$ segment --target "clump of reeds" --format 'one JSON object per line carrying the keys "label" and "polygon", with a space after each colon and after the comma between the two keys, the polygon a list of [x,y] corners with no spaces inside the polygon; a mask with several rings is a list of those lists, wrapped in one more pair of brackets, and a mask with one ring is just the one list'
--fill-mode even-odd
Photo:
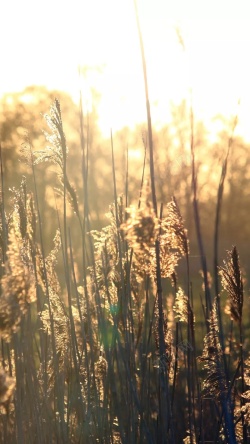
{"label": "clump of reeds", "polygon": [[[1,268],[0,330],[2,340],[0,382],[0,425],[3,432],[0,442],[21,442],[104,443],[205,442],[209,439],[219,442],[246,442],[249,423],[249,362],[244,360],[243,345],[243,284],[237,249],[233,248],[220,272],[223,287],[228,294],[229,312],[239,331],[239,340],[233,349],[233,325],[230,326],[231,341],[228,345],[234,358],[230,359],[222,342],[218,314],[218,295],[209,311],[210,298],[206,298],[207,307],[202,307],[207,330],[201,359],[202,369],[197,365],[197,337],[200,333],[194,317],[202,317],[194,311],[189,265],[189,245],[187,233],[175,197],[159,211],[149,191],[141,194],[139,205],[125,208],[128,196],[117,195],[114,172],[115,201],[107,212],[108,225],[100,230],[91,230],[88,202],[84,202],[84,215],[82,215],[75,190],[68,175],[68,149],[64,132],[60,104],[56,99],[46,119],[52,133],[46,135],[49,146],[34,154],[29,140],[23,150],[33,174],[35,199],[23,179],[19,189],[12,190],[12,210],[8,215],[2,207],[0,228]],[[62,204],[56,208],[58,226],[56,230],[51,251],[45,255],[45,238],[37,190],[36,165],[42,162],[51,162],[56,165]],[[76,255],[72,243],[71,221],[74,216],[78,222],[79,247],[83,255]],[[178,266],[182,258],[186,260],[187,288],[179,286]],[[205,267],[207,281],[203,291],[208,292],[208,271]],[[167,285],[171,285],[173,296],[168,295]],[[83,171],[83,181],[86,185],[87,173]],[[73,207],[73,214],[68,211],[68,203]]]}
{"label": "clump of reeds", "polygon": [[32,256],[33,233],[34,225],[34,216],[32,198],[25,194],[25,181],[22,182],[20,191],[14,189],[14,209],[9,220],[6,244],[6,251],[2,250],[3,269],[4,271],[1,278],[1,292],[0,319],[0,330],[2,338],[6,340],[10,340],[13,334],[19,327],[22,317],[27,311],[30,304],[35,301],[36,297],[35,285],[34,266]]}

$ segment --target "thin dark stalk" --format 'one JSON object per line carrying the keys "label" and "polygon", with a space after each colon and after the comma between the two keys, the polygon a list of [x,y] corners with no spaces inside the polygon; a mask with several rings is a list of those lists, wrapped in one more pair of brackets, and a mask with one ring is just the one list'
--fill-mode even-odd
{"label": "thin dark stalk", "polygon": [[[146,63],[143,40],[140,25],[136,0],[134,2],[137,27],[139,38],[142,61],[144,80],[145,93],[146,101],[147,121],[149,148],[150,173],[151,185],[152,201],[155,214],[157,217],[157,204],[155,184],[154,161],[154,153],[153,144],[152,125],[151,114],[148,87],[147,72]],[[164,372],[159,372],[160,378],[160,412],[159,416],[162,429],[162,443],[165,443],[167,439],[168,431],[171,430],[171,442],[173,439],[172,416],[169,395],[167,376]],[[161,357],[165,356],[164,324],[163,306],[162,295],[161,271],[160,262],[160,246],[158,238],[155,243],[156,261],[156,273],[157,293],[159,316],[158,322],[159,342],[159,352]]]}
{"label": "thin dark stalk", "polygon": [[134,0],[135,12],[136,16],[137,28],[139,37],[141,54],[142,60],[143,71],[146,103],[147,119],[148,135],[149,147],[150,169],[151,186],[152,196],[153,208],[157,217],[157,204],[155,184],[154,161],[153,137],[152,130],[152,125],[150,105],[148,87],[147,72],[145,55],[144,48],[143,40],[140,26],[139,17],[136,0]]}
{"label": "thin dark stalk", "polygon": [[[243,333],[242,316],[239,320],[239,330],[240,348],[240,352],[241,372],[241,393],[243,394],[245,391],[245,383],[244,366],[245,368],[244,361],[243,342]],[[244,420],[244,415],[242,412],[241,417],[243,432],[243,441],[246,442],[247,442],[247,426]],[[243,406],[245,403],[244,398],[241,398],[241,405]]]}
{"label": "thin dark stalk", "polygon": [[[208,280],[208,272],[202,236],[201,229],[199,210],[198,202],[197,189],[197,175],[195,158],[194,139],[194,124],[193,111],[191,108],[190,119],[191,134],[190,145],[191,149],[192,169],[192,179],[193,201],[194,215],[196,230],[197,237],[199,248],[200,253],[201,265],[203,273],[204,285],[205,289],[206,311],[206,322],[208,322],[209,316],[210,311],[211,313],[212,307],[212,303],[209,285]],[[208,330],[208,323],[207,328]]]}
{"label": "thin dark stalk", "polygon": [[[214,240],[214,280],[215,294],[217,298],[218,313],[219,329],[220,339],[222,347],[224,353],[225,348],[224,331],[222,323],[221,304],[219,292],[220,292],[218,274],[219,258],[219,230],[221,214],[222,202],[223,201],[224,183],[226,178],[227,172],[228,159],[233,145],[233,138],[238,119],[236,115],[234,122],[231,135],[228,141],[228,145],[226,155],[222,166],[220,180],[218,188],[217,196],[216,213],[215,217]],[[227,380],[229,379],[225,352],[223,355],[224,363]]]}
{"label": "thin dark stalk", "polygon": [[[232,148],[234,139],[233,138],[235,130],[237,123],[237,117],[236,115],[234,122],[231,135],[228,141],[228,145],[226,155],[222,166],[220,180],[218,188],[217,196],[216,213],[215,217],[214,240],[214,277],[215,295],[219,295],[220,288],[219,290],[218,268],[219,264],[218,258],[219,254],[218,255],[219,247],[219,229],[222,205],[224,189],[224,183],[226,178],[227,172],[228,159]],[[219,319],[221,318],[220,307],[220,301],[219,304]]]}
{"label": "thin dark stalk", "polygon": [[[88,364],[87,372],[88,376],[88,389],[87,393],[88,401],[88,412],[91,408],[90,375],[94,373],[94,362],[95,358],[94,355],[93,324],[90,313],[90,301],[89,292],[87,286],[87,266],[88,262],[87,251],[86,233],[90,231],[89,211],[88,190],[88,185],[89,153],[89,120],[87,114],[87,121],[86,138],[84,135],[84,118],[81,92],[80,95],[80,111],[79,115],[80,121],[80,137],[81,151],[82,169],[83,191],[83,205],[84,211],[82,228],[81,232],[82,250],[83,272],[83,280],[84,296],[86,304],[88,331],[90,346],[90,360],[87,351],[87,345],[85,341],[85,351],[86,361]],[[90,263],[94,261],[94,256],[93,247],[90,236],[88,237],[91,256]]]}
{"label": "thin dark stalk", "polygon": [[143,166],[142,170],[142,174],[140,188],[139,198],[138,205],[138,210],[141,206],[141,201],[143,190],[145,174],[146,163],[147,151],[147,147],[145,139],[143,137],[144,153]]}
{"label": "thin dark stalk", "polygon": [[[58,390],[58,398],[62,392],[61,388],[59,389],[60,386],[59,379],[58,362],[55,341],[54,322],[51,304],[49,293],[49,285],[48,281],[47,270],[45,260],[45,253],[43,236],[42,225],[38,195],[36,176],[34,162],[34,158],[31,143],[29,138],[27,135],[27,141],[30,151],[30,160],[32,170],[32,174],[34,185],[35,197],[35,201],[37,210],[40,239],[41,250],[43,270],[44,276],[46,296],[48,303],[51,331],[52,344],[53,358],[55,374],[55,391]],[[46,350],[43,343],[42,348],[45,352],[45,356],[42,357],[43,368],[44,382],[44,388],[47,387]],[[60,409],[59,404],[60,401],[55,399],[55,405],[59,412],[62,420],[62,425],[64,422],[64,412]],[[47,395],[47,388],[44,392],[45,396]],[[56,417],[55,422],[56,424]]]}
{"label": "thin dark stalk", "polygon": [[171,408],[173,412],[175,396],[176,388],[177,375],[178,367],[178,352],[179,334],[179,322],[176,322],[176,337],[175,356],[175,363],[174,370],[173,385],[171,401]]}
{"label": "thin dark stalk", "polygon": [[114,190],[115,210],[116,217],[117,237],[117,242],[119,258],[119,264],[121,280],[121,291],[119,303],[123,317],[124,317],[124,326],[127,313],[127,304],[128,304],[124,283],[124,272],[122,262],[123,255],[122,248],[120,232],[120,224],[118,210],[118,201],[117,190],[116,179],[115,166],[114,151],[112,131],[111,132],[111,143],[112,163],[113,185]]}

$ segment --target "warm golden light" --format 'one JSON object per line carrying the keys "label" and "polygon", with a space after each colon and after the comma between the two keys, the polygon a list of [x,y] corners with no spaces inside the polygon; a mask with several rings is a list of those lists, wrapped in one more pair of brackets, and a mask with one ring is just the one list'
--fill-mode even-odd
{"label": "warm golden light", "polygon": [[[124,126],[130,126],[145,120],[145,103],[140,51],[134,13],[133,1],[117,0],[103,0],[61,2],[57,0],[37,3],[30,0],[14,1],[1,5],[1,27],[0,31],[1,51],[0,93],[23,89],[27,85],[38,84],[67,91],[78,101],[79,91],[84,83],[83,91],[85,108],[91,107],[90,89],[95,87],[102,95],[99,109],[101,130],[108,135],[112,126],[114,131]],[[177,103],[184,99],[189,101],[191,89],[195,114],[207,123],[215,115],[222,114],[230,117],[237,112],[237,101],[241,99],[238,132],[250,140],[249,120],[250,110],[249,66],[248,57],[250,39],[249,4],[246,0],[238,2],[183,0],[168,2],[161,0],[137,0],[145,47],[153,123],[159,127],[170,119],[170,101]],[[79,66],[88,68],[79,80]],[[215,128],[210,122],[211,137]]]}

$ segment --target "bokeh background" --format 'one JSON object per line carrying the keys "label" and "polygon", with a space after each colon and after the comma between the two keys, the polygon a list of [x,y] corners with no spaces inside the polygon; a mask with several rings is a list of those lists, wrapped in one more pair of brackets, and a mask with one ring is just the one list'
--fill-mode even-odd
{"label": "bokeh background", "polygon": [[[69,169],[72,182],[76,188],[81,202],[82,188],[79,113],[80,93],[82,98],[85,131],[88,136],[90,209],[94,228],[106,224],[105,213],[112,200],[110,130],[113,131],[118,193],[125,193],[126,172],[124,167],[128,152],[128,181],[129,203],[138,199],[145,151],[146,114],[142,65],[133,2],[125,0],[59,1],[13,1],[1,3],[0,10],[1,18],[0,125],[6,193],[20,183],[22,175],[29,177],[30,172],[20,157],[20,149],[27,130],[35,150],[43,149],[46,143],[42,130],[47,128],[42,115],[48,111],[55,96],[60,98],[69,152]],[[190,133],[190,109],[194,115],[195,148],[198,176],[198,193],[203,236],[210,265],[212,270],[215,210],[219,180],[222,166],[230,141],[233,137],[224,192],[220,233],[220,261],[225,255],[225,250],[236,244],[247,276],[250,272],[248,257],[250,183],[249,126],[250,110],[249,66],[248,58],[250,42],[250,7],[247,1],[190,1],[137,0],[138,8],[145,48],[154,137],[157,195],[159,202],[167,203],[172,195],[176,196],[188,229],[191,246],[191,259],[194,269],[199,268],[199,257],[193,217],[191,177]],[[56,173],[51,165],[38,166],[38,177],[44,220],[51,220],[51,224],[45,224],[46,230],[53,232],[54,216],[47,217],[55,210]]]}

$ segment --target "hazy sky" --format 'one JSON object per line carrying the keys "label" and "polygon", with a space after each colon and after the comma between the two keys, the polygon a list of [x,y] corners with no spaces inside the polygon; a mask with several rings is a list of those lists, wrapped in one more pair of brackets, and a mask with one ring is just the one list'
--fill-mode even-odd
{"label": "hazy sky", "polygon": [[[0,4],[1,27],[0,25],[1,58],[0,69],[0,94],[21,89],[30,84],[39,84],[68,91],[77,99],[80,86],[82,86],[86,102],[90,103],[89,86],[93,86],[100,90],[102,97],[100,112],[102,129],[106,132],[145,119],[144,92],[140,53],[132,0],[72,0],[68,2],[61,0],[21,0],[9,0]],[[242,99],[239,110],[240,122],[239,131],[250,140],[250,65],[249,61],[250,45],[250,1],[198,0],[138,0],[138,5],[145,46],[153,120],[155,124],[162,124],[169,118],[170,100],[177,102],[184,98],[189,99],[191,88],[196,116],[206,119],[219,113],[234,115],[237,111],[237,100]],[[93,67],[87,71],[85,82],[79,80],[78,65]],[[176,27],[180,30],[185,44],[185,52],[178,42]],[[93,68],[100,65],[103,69],[99,73]]]}

